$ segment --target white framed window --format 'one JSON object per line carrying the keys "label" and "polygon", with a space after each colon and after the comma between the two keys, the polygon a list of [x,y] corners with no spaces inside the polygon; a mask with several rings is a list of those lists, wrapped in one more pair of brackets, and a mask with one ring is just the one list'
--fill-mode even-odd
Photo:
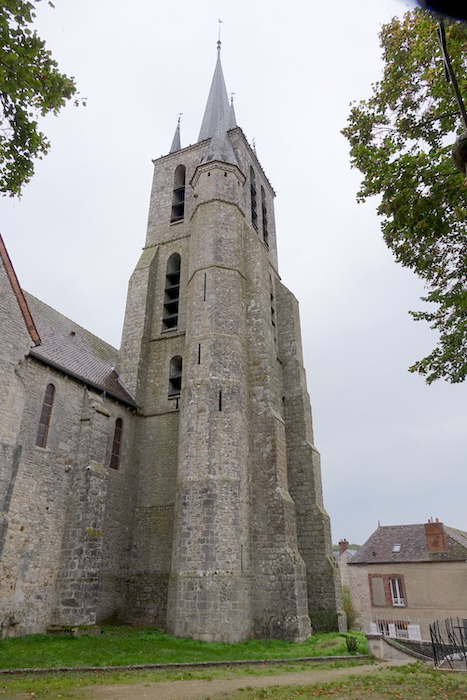
{"label": "white framed window", "polygon": [[400,578],[392,577],[389,580],[390,590],[392,602],[392,605],[396,607],[404,607],[405,605],[402,583],[402,581]]}

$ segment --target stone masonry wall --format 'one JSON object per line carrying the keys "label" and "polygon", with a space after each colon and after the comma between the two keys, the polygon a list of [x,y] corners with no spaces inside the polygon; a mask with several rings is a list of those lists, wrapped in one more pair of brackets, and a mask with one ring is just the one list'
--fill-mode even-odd
{"label": "stone masonry wall", "polygon": [[[129,413],[110,400],[104,404],[101,396],[88,391],[79,383],[29,357],[24,363],[24,383],[28,388],[19,437],[22,450],[9,505],[9,521],[2,555],[0,585],[1,614],[4,636],[46,631],[51,624],[90,624],[99,616],[97,573],[103,568],[106,534],[104,524],[104,515],[114,474],[108,479],[108,463],[116,416],[123,414],[125,423],[129,421]],[[55,396],[47,444],[44,448],[34,446],[46,387],[50,382],[55,386]],[[112,530],[117,546],[111,544],[111,531],[106,547],[113,560],[112,566],[107,562],[107,571],[112,568],[113,583],[108,588],[108,594],[121,588],[121,564],[124,559],[125,546],[116,537],[118,525]],[[126,521],[121,529],[129,538],[129,519],[125,514]],[[113,505],[118,513],[117,500],[114,492]]]}
{"label": "stone masonry wall", "polygon": [[299,550],[306,564],[308,575],[308,603],[311,616],[318,611],[340,612],[341,628],[346,629],[341,598],[339,572],[332,555],[330,520],[323,506],[320,457],[314,445],[311,410],[303,362],[298,304],[294,296],[281,283],[276,283],[279,349],[283,365],[284,387],[284,404],[287,439],[288,476],[291,495],[296,505]]}
{"label": "stone masonry wall", "polygon": [[[10,509],[21,460],[22,445],[19,435],[19,430],[25,400],[24,367],[24,359],[32,345],[31,338],[28,332],[16,298],[5,270],[0,261],[0,327],[2,331],[2,341],[0,347],[0,387],[2,398],[0,405],[0,563],[4,552],[11,520]],[[10,571],[0,566],[0,635],[5,634],[17,623],[13,612],[6,599],[11,595],[11,580]]]}

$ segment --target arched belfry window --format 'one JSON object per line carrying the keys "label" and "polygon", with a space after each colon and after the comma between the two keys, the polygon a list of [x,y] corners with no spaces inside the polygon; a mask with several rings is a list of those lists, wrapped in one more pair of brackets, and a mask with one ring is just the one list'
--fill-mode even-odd
{"label": "arched belfry window", "polygon": [[112,451],[110,461],[110,467],[114,469],[118,469],[120,465],[120,460],[122,444],[123,434],[123,421],[121,418],[117,418],[115,423],[114,436],[113,435]]}
{"label": "arched belfry window", "polygon": [[257,195],[255,175],[254,171],[252,167],[250,167],[250,189],[251,211],[251,218],[253,226],[257,229],[258,227],[257,200]]}
{"label": "arched belfry window", "polygon": [[175,169],[171,216],[171,222],[181,221],[184,217],[185,195],[185,187],[186,169],[184,165],[180,165]]}
{"label": "arched belfry window", "polygon": [[42,407],[36,440],[36,446],[46,448],[48,437],[55,394],[55,386],[51,383],[47,385],[43,402]]}
{"label": "arched belfry window", "polygon": [[180,292],[180,273],[181,259],[179,253],[174,253],[169,259],[167,263],[164,298],[163,325],[165,329],[169,329],[176,328],[178,324],[179,296]]}
{"label": "arched belfry window", "polygon": [[268,216],[266,198],[264,189],[261,185],[261,197],[262,219],[262,226],[263,240],[268,247],[268,235],[269,237],[268,228]]}
{"label": "arched belfry window", "polygon": [[170,362],[169,373],[169,381],[168,394],[169,398],[174,398],[179,397],[181,392],[182,376],[182,356],[173,356]]}

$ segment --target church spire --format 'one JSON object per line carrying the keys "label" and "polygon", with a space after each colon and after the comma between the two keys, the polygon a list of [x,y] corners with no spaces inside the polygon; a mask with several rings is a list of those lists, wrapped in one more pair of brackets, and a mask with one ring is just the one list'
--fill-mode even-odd
{"label": "church spire", "polygon": [[169,153],[173,153],[181,149],[180,125],[181,117],[181,112],[178,116],[178,120],[177,125]]}
{"label": "church spire", "polygon": [[213,78],[204,115],[198,141],[202,141],[215,135],[225,133],[231,128],[236,127],[235,120],[231,120],[232,110],[229,101],[223,75],[220,56],[221,48],[220,39],[217,43],[217,60]]}

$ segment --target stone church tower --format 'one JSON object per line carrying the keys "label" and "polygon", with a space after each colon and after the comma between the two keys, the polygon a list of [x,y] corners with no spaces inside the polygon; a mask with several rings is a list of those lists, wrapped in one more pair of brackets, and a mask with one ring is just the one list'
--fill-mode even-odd
{"label": "stone church tower", "polygon": [[255,637],[303,640],[318,620],[340,612],[337,568],[331,555],[330,524],[323,507],[319,457],[313,441],[311,412],[303,365],[297,300],[279,281],[272,187],[237,123],[224,84],[219,54],[198,142],[182,150],[178,126],[169,154],[155,161],[146,245],[131,279],[120,352],[22,289],[0,236],[0,451],[0,637],[12,636],[108,621],[155,625],[176,635],[204,640],[233,642]]}
{"label": "stone church tower", "polygon": [[132,620],[165,622],[169,633],[205,640],[233,642],[259,636],[301,641],[311,633],[310,615],[338,609],[336,570],[332,562],[329,519],[323,508],[319,455],[314,446],[311,412],[303,365],[297,299],[282,285],[278,272],[273,189],[237,122],[229,101],[221,68],[219,43],[217,63],[197,144],[181,149],[179,125],[169,154],[154,161],[154,174],[145,247],[130,282],[119,367],[120,380],[142,409],[135,440],[139,476],[137,490],[127,614]]}

